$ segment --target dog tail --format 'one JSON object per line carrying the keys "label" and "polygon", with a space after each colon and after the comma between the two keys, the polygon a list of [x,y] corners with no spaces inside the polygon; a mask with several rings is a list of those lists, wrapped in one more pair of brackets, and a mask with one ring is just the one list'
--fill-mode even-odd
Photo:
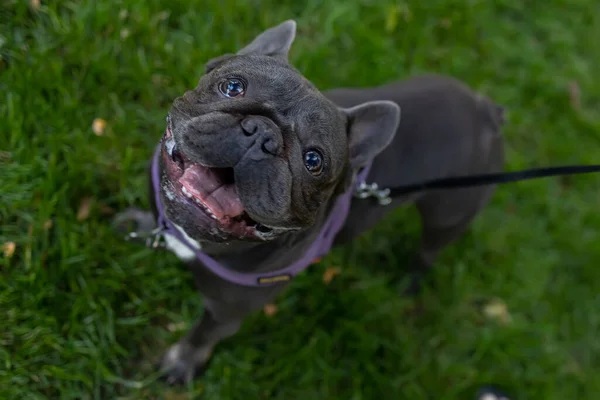
{"label": "dog tail", "polygon": [[491,125],[493,128],[493,130],[499,133],[501,129],[505,124],[507,119],[506,116],[506,109],[504,106],[497,104],[490,99],[486,96],[479,94],[477,97],[477,105],[483,115],[485,115],[486,119]]}

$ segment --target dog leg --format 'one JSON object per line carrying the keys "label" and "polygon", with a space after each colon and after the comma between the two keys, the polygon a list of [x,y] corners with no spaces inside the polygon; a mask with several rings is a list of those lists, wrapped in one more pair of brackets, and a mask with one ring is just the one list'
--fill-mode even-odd
{"label": "dog leg", "polygon": [[421,217],[422,225],[422,233],[420,249],[410,269],[411,273],[409,286],[407,290],[408,294],[414,294],[419,291],[422,279],[431,268],[439,253],[447,246],[456,240],[459,236],[465,232],[478,213],[489,201],[496,186],[488,186],[479,188],[458,190],[445,192],[437,192],[423,196],[416,204]]}
{"label": "dog leg", "polygon": [[159,364],[164,373],[163,377],[169,385],[188,383],[202,373],[210,358],[215,345],[224,339],[233,335],[239,330],[244,316],[240,314],[239,307],[235,310],[231,308],[205,300],[205,309],[202,317],[183,338],[166,352]]}

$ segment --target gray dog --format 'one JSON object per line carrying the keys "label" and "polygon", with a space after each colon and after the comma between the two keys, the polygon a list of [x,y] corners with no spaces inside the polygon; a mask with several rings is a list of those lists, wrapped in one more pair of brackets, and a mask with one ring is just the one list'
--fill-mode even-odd
{"label": "gray dog", "polygon": [[434,75],[423,76],[371,89],[339,89],[322,93],[288,63],[288,53],[295,36],[296,24],[291,19],[262,33],[236,54],[227,54],[209,61],[197,87],[174,101],[167,120],[167,129],[154,155],[151,177],[152,213],[129,209],[116,220],[136,220],[139,229],[160,240],[191,267],[204,300],[204,314],[187,335],[167,351],[160,364],[169,383],[190,381],[206,364],[216,343],[236,333],[247,315],[262,308],[286,287],[292,277],[334,246],[348,241],[374,226],[385,215],[401,205],[414,201],[422,218],[422,243],[409,266],[414,287],[422,273],[429,269],[440,250],[457,238],[489,200],[495,186],[427,192],[390,199],[384,189],[439,178],[501,171],[503,167],[502,108],[453,79]]}

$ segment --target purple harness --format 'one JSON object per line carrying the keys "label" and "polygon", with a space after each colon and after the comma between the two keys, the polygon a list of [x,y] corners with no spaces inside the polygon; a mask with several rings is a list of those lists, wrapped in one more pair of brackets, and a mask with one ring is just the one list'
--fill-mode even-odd
{"label": "purple harness", "polygon": [[160,196],[159,185],[160,181],[159,166],[160,144],[154,154],[151,167],[152,181],[158,215],[157,221],[160,235],[168,234],[173,236],[195,253],[196,257],[214,274],[227,281],[244,286],[268,286],[290,280],[305,269],[330,251],[335,237],[342,227],[348,214],[353,196],[355,192],[360,199],[375,195],[373,191],[374,187],[364,184],[371,166],[371,162],[361,170],[357,176],[357,188],[352,188],[337,198],[331,212],[316,239],[303,256],[292,264],[282,269],[275,271],[256,273],[245,273],[234,271],[224,266],[205,253],[195,248],[173,224],[166,218]]}
{"label": "purple harness", "polygon": [[[392,201],[392,197],[404,195],[409,193],[433,189],[443,189],[473,187],[494,184],[504,183],[552,176],[600,172],[600,165],[582,165],[540,168],[520,171],[491,173],[481,175],[453,177],[438,179],[391,188],[380,189],[376,183],[367,184],[365,181],[371,167],[371,162],[358,173],[356,186],[337,198],[333,208],[317,238],[301,258],[288,267],[276,271],[260,273],[243,273],[231,270],[222,265],[202,251],[196,249],[172,223],[165,216],[159,193],[159,185],[160,179],[158,161],[160,150],[160,144],[154,154],[152,162],[152,182],[158,214],[158,228],[150,232],[150,236],[145,238],[148,246],[157,247],[161,238],[166,234],[174,236],[193,252],[200,261],[212,272],[223,279],[236,284],[246,286],[268,286],[291,279],[330,251],[334,240],[344,223],[349,211],[353,195],[360,199],[374,197],[380,205],[389,205]],[[142,236],[133,231],[127,238],[138,238]]]}

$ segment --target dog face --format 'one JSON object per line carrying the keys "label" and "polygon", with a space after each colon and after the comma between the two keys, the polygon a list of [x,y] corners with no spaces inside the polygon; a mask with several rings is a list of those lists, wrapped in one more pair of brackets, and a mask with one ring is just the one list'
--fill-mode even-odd
{"label": "dog face", "polygon": [[206,74],[201,78],[197,87],[175,100],[169,113],[167,128],[161,144],[161,196],[167,217],[197,241],[270,240],[285,232],[304,229],[313,225],[321,210],[329,204],[333,196],[348,187],[355,172],[388,145],[396,132],[400,114],[399,106],[390,102],[370,102],[348,109],[339,108],[327,99],[287,61],[288,52],[295,36],[295,21],[286,21],[278,26],[268,29],[235,55],[228,54],[209,61]]}

